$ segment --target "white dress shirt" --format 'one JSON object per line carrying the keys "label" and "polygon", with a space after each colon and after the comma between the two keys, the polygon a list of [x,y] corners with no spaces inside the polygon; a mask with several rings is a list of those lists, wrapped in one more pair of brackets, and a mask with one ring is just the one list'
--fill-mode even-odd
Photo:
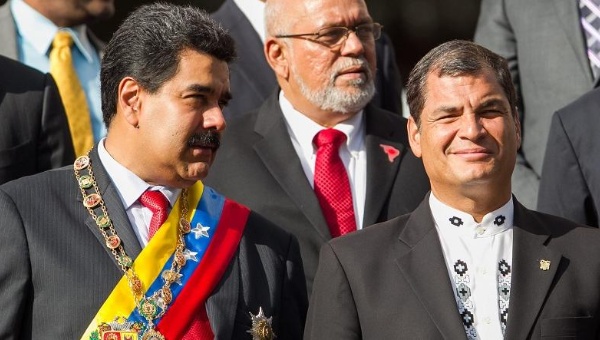
{"label": "white dress shirt", "polygon": [[[15,21],[17,33],[17,44],[19,61],[44,73],[48,73],[50,69],[49,56],[53,40],[59,29],[55,24],[31,7],[22,0],[13,0],[10,4],[10,8]],[[94,140],[98,141],[107,134],[103,119],[101,109],[100,86],[100,55],[89,40],[86,25],[80,26],[60,29],[70,32],[75,44],[72,50],[73,63],[82,87],[86,95],[87,104],[90,111],[90,115]]]}
{"label": "white dress shirt", "polygon": [[[339,154],[348,174],[352,196],[357,229],[361,229],[364,215],[364,209],[366,197],[366,163],[367,159],[365,141],[365,125],[363,117],[363,110],[351,118],[332,127],[342,132],[347,136],[347,142],[340,147]],[[281,90],[279,97],[279,102],[292,143],[299,158],[306,176],[310,184],[314,189],[314,174],[317,148],[313,144],[313,138],[317,133],[325,128],[298,111],[294,109]]]}
{"label": "white dress shirt", "polygon": [[148,235],[150,222],[153,214],[150,210],[142,205],[138,200],[141,195],[147,190],[154,190],[162,192],[168,200],[170,205],[169,210],[173,207],[182,189],[159,186],[151,186],[125,167],[116,161],[107,151],[104,146],[104,138],[98,145],[98,151],[100,159],[109,176],[118,192],[129,219],[142,248],[146,246],[148,242]]}
{"label": "white dress shirt", "polygon": [[452,208],[438,200],[432,192],[429,202],[442,247],[451,282],[452,282],[459,311],[468,339],[503,339],[506,326],[511,286],[514,205],[512,198],[502,207],[485,215],[480,223],[476,222],[471,215]]}

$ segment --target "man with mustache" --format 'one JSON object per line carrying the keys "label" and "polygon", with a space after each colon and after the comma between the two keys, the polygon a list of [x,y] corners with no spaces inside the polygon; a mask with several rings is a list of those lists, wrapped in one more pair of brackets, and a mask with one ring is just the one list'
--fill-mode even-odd
{"label": "man with mustache", "polygon": [[233,39],[203,11],[196,8],[157,3],[140,7],[125,20],[108,43],[101,70],[103,111],[108,133],[87,155],[79,157],[71,166],[14,181],[0,187],[0,259],[1,339],[243,339],[251,339],[262,334],[268,338],[301,339],[307,305],[306,289],[298,243],[294,237],[244,206],[228,199],[203,183],[219,147],[219,135],[225,127],[222,111],[230,96],[228,64],[235,56]]}
{"label": "man with mustache", "polygon": [[600,231],[557,217],[528,210],[511,195],[511,175],[514,169],[521,140],[521,127],[517,111],[517,98],[506,60],[490,51],[471,42],[454,40],[436,47],[419,61],[409,76],[407,91],[411,115],[408,126],[410,144],[416,155],[422,158],[431,183],[431,192],[414,212],[334,240],[323,246],[312,293],[304,339],[559,339],[598,339],[600,310]]}
{"label": "man with mustache", "polygon": [[414,156],[408,147],[405,119],[369,104],[375,92],[373,78],[376,70],[375,41],[381,35],[381,26],[372,19],[363,0],[268,0],[265,9],[267,36],[264,46],[266,59],[276,75],[279,87],[258,110],[228,122],[228,133],[224,134],[221,153],[206,181],[225,194],[245,204],[298,237],[302,254],[309,293],[317,266],[319,247],[332,238],[413,210],[423,198],[429,187],[421,161]]}

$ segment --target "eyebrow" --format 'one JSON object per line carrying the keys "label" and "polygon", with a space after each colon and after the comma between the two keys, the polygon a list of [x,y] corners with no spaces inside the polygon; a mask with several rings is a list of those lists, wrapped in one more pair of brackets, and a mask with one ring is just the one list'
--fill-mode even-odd
{"label": "eyebrow", "polygon": [[506,107],[505,103],[502,99],[498,98],[491,98],[482,102],[477,108],[477,110],[482,109],[484,109],[496,106],[500,106],[506,109]]}
{"label": "eyebrow", "polygon": [[[507,109],[505,103],[502,99],[498,98],[491,98],[486,100],[485,100],[479,105],[475,108],[475,111],[478,111],[492,107],[499,106],[505,109]],[[448,113],[453,113],[458,111],[458,108],[454,106],[441,106],[432,111],[435,113],[439,112]]]}
{"label": "eyebrow", "polygon": [[[191,91],[193,91],[201,93],[213,94],[215,93],[215,89],[213,87],[199,84],[190,84],[186,89],[186,90]],[[219,99],[227,101],[231,100],[232,96],[231,91],[227,91],[223,93]]]}

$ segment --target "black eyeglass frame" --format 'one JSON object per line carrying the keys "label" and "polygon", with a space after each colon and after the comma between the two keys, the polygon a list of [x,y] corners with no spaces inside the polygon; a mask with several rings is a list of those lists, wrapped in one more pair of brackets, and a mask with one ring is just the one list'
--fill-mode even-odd
{"label": "black eyeglass frame", "polygon": [[[275,38],[304,38],[308,36],[316,37],[312,41],[330,46],[335,46],[346,40],[351,32],[355,33],[360,40],[363,41],[357,32],[361,27],[370,26],[373,32],[373,40],[380,39],[383,26],[376,22],[372,23],[366,23],[357,25],[353,28],[341,26],[337,26],[325,27],[320,29],[316,32],[312,33],[290,34],[283,34],[275,35]],[[341,36],[336,42],[328,44],[322,41],[318,40],[320,37],[327,36],[321,32],[333,29],[345,29],[345,34]]]}

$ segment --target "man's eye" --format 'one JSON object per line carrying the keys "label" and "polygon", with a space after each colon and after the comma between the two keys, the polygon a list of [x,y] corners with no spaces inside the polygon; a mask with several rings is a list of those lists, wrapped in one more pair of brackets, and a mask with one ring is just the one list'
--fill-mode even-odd
{"label": "man's eye", "polygon": [[346,32],[344,29],[338,28],[329,28],[331,29],[322,30],[319,35],[318,40],[326,44],[334,44],[338,42],[342,39]]}

